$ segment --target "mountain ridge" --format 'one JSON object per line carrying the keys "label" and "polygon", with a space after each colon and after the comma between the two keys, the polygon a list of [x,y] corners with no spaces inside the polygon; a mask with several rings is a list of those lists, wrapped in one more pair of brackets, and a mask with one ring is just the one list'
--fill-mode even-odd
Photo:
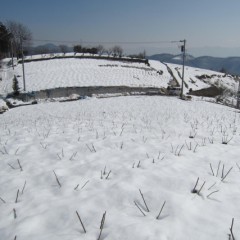
{"label": "mountain ridge", "polygon": [[[208,56],[195,57],[187,54],[185,63],[187,67],[188,66],[198,68],[206,69],[223,72],[235,75],[240,75],[240,57],[228,57],[224,58]],[[148,57],[148,59],[161,61],[162,62],[178,64],[182,64],[182,55],[176,55],[164,53],[162,54],[155,54]]]}

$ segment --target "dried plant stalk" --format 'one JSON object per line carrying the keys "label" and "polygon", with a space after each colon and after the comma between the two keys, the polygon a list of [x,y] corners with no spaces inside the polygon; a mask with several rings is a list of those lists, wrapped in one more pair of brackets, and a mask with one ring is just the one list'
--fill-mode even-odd
{"label": "dried plant stalk", "polygon": [[76,213],[80,222],[83,229],[86,234],[86,230],[82,221],[78,212],[76,210]]}

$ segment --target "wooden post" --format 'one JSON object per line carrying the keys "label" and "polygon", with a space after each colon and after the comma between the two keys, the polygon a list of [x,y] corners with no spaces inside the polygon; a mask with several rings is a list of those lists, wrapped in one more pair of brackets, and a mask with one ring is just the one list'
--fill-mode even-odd
{"label": "wooden post", "polygon": [[24,89],[23,89],[25,93],[26,89],[25,76],[24,61],[23,46],[23,40],[21,36],[21,48],[22,60],[22,64],[23,78],[23,85]]}
{"label": "wooden post", "polygon": [[186,48],[186,40],[184,40],[186,39],[182,40],[179,42],[183,42],[183,46],[182,46],[181,50],[183,53],[183,59],[182,74],[182,79],[181,94],[181,99],[183,99],[183,92],[184,78],[185,63]]}
{"label": "wooden post", "polygon": [[238,76],[239,87],[238,85],[237,98],[237,104],[236,108],[239,109],[240,109],[240,79]]}

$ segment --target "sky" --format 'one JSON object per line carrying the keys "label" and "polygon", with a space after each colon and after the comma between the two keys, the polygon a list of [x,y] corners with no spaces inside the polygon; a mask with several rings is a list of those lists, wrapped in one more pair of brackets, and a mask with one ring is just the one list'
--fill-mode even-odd
{"label": "sky", "polygon": [[8,1],[4,0],[0,0],[0,21],[4,22],[11,20],[19,22],[27,26],[31,31],[33,35],[33,45],[40,45],[50,42],[57,44],[65,43],[70,46],[77,44],[85,46],[91,46],[101,44],[107,48],[116,45],[121,45],[126,54],[131,53],[137,53],[145,50],[148,55],[168,52],[176,54],[180,53],[180,43],[171,41],[187,40],[187,52],[195,56],[202,56],[209,55],[219,57],[236,56],[240,56],[240,0],[164,0],[68,0],[14,0]]}

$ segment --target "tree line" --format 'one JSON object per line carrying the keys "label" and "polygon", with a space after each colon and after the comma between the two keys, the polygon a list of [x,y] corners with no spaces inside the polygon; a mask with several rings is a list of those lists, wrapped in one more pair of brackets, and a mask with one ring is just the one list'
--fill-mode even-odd
{"label": "tree line", "polygon": [[24,46],[29,46],[31,42],[32,38],[32,34],[30,30],[24,25],[20,23],[13,21],[7,21],[4,25],[1,21],[0,24],[0,59],[5,57],[9,57],[9,55],[10,51],[15,57],[20,57],[22,52],[24,48]]}
{"label": "tree line", "polygon": [[[56,53],[56,51],[62,52],[64,54],[68,52],[72,49],[76,55],[77,53],[86,54],[90,54],[94,55],[97,54],[101,56],[104,54],[110,57],[110,56],[122,58],[123,54],[123,50],[121,46],[117,45],[112,47],[106,48],[102,45],[91,47],[85,47],[79,44],[74,46],[70,48],[66,45],[58,45],[56,50],[51,50],[44,46],[40,46],[33,48],[32,46],[31,48],[32,34],[28,27],[20,23],[13,21],[8,21],[5,23],[0,22],[0,59],[7,57],[15,57],[19,58],[22,57],[22,52],[24,55],[31,54],[39,54]],[[131,55],[128,57],[137,58],[146,58],[145,50],[144,52],[135,55]]]}
{"label": "tree line", "polygon": [[95,47],[84,47],[80,45],[76,45],[73,47],[73,51],[76,53],[82,53],[82,54],[86,53],[93,54],[97,54],[101,56],[101,55],[106,54],[109,56],[118,57],[122,57],[123,55],[123,50],[121,46],[117,46],[117,45],[113,47],[107,49],[105,48],[101,45],[99,45]]}

